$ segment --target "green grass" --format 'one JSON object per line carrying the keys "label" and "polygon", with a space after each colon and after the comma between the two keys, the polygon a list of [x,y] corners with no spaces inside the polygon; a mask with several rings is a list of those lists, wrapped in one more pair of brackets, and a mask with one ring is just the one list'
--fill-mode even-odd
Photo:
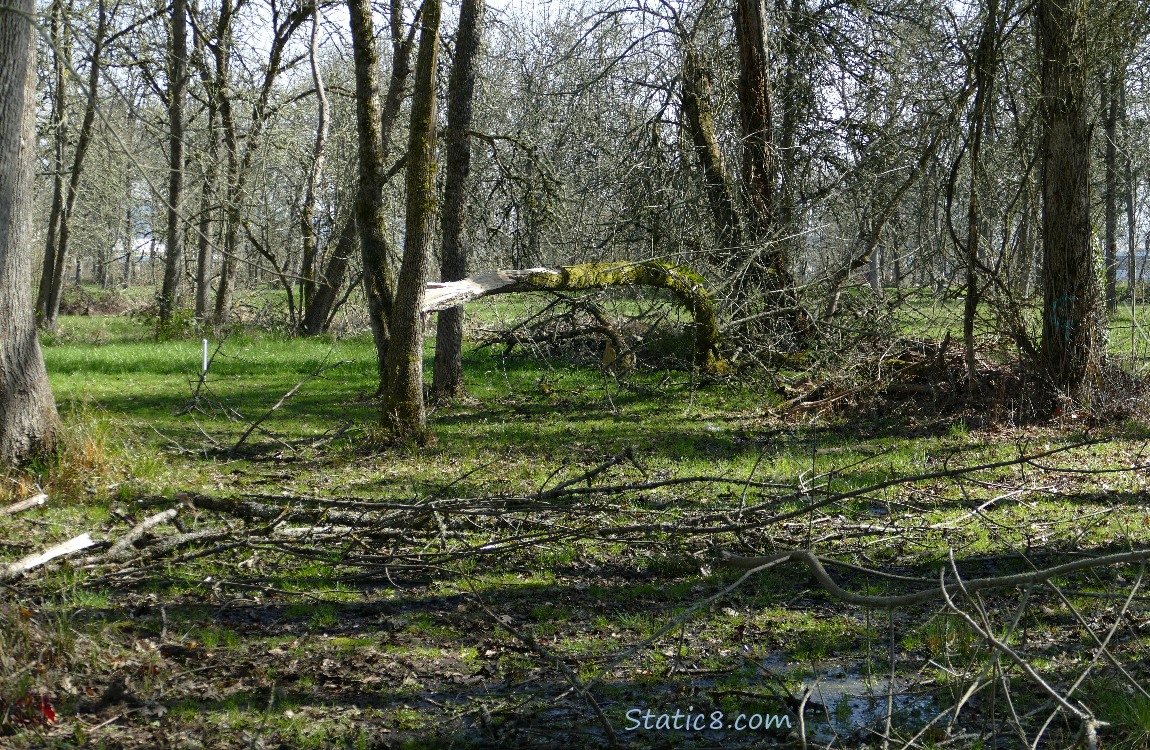
{"label": "green grass", "polygon": [[[60,701],[72,713],[89,688],[98,697],[114,675],[124,675],[169,711],[166,721],[203,735],[205,744],[248,746],[256,732],[290,747],[405,745],[466,745],[474,726],[557,721],[548,698],[521,699],[521,693],[546,683],[554,696],[568,687],[547,660],[491,620],[498,615],[611,699],[610,716],[622,704],[705,700],[707,680],[733,691],[759,691],[763,675],[743,657],[776,663],[786,684],[837,662],[885,665],[886,615],[838,606],[796,565],[764,573],[628,657],[621,657],[695,603],[734,583],[739,574],[714,564],[716,547],[757,554],[804,546],[828,556],[935,580],[952,547],[970,577],[1027,569],[1016,557],[987,562],[981,558],[1022,551],[1113,549],[1144,544],[1149,533],[1140,516],[1146,478],[1139,473],[1056,474],[1031,465],[980,472],[964,482],[938,479],[871,492],[780,524],[707,539],[679,533],[675,524],[694,513],[737,514],[760,503],[779,513],[803,508],[808,498],[719,483],[676,485],[624,495],[577,497],[542,512],[552,535],[491,555],[448,556],[428,571],[345,566],[345,555],[432,555],[511,539],[530,517],[510,510],[502,525],[453,516],[387,543],[354,534],[317,546],[272,539],[186,561],[151,565],[118,582],[66,566],[30,583],[20,600],[55,636],[17,646],[32,655],[56,641],[60,664],[26,680],[58,685],[62,671],[74,676],[77,693]],[[165,502],[140,506],[136,501],[186,490],[215,496],[314,497],[404,500],[521,498],[573,478],[629,447],[636,457],[591,481],[601,485],[706,475],[848,492],[912,474],[999,460],[1076,439],[1056,426],[991,431],[967,412],[912,430],[894,414],[777,417],[771,411],[784,397],[759,380],[701,383],[680,369],[642,369],[617,379],[590,362],[468,345],[463,358],[470,399],[432,408],[428,420],[437,440],[426,449],[368,446],[378,414],[374,352],[369,335],[299,339],[268,332],[238,331],[224,340],[198,399],[199,338],[155,340],[146,324],[127,318],[67,317],[43,350],[67,432],[60,456],[8,477],[0,496],[29,494],[39,483],[54,498],[47,516],[0,516],[3,561],[85,530],[98,539],[114,539]],[[926,606],[899,619],[900,670],[935,675],[940,696],[962,681],[929,662],[939,656],[981,668],[989,654],[957,620]],[[1097,428],[1114,440],[1045,464],[1120,468],[1143,460],[1147,426],[1132,422]],[[1090,647],[1059,603],[1022,621],[1030,636]],[[1089,597],[1121,589],[1118,573],[1066,581],[1082,611],[1105,612],[1110,600]],[[1099,682],[1085,695],[1135,733],[1145,729],[1143,704],[1106,693]],[[346,362],[303,385],[236,453],[228,452],[248,425],[318,367]],[[892,584],[837,568],[831,574],[850,590],[882,594]],[[225,522],[217,513],[183,512],[190,530]],[[490,318],[520,315],[535,307],[517,301],[483,311]],[[993,617],[1009,617],[1017,591],[994,600]],[[607,530],[650,523],[647,535],[611,538]],[[593,727],[582,702],[557,714]],[[1122,657],[1131,664],[1146,656],[1144,643],[1129,643]],[[1065,664],[1041,652],[1034,663],[1054,673]],[[746,704],[737,695],[721,699],[732,711]],[[160,645],[186,649],[161,658]]]}
{"label": "green grass", "polygon": [[[904,304],[893,310],[893,319],[899,331],[912,338],[919,337],[938,341],[948,333],[954,342],[962,342],[964,300],[960,297],[941,300],[931,292],[907,290]],[[1126,361],[1132,360],[1144,369],[1150,362],[1150,301],[1141,296],[1132,308],[1128,285],[1118,284],[1118,306],[1108,317],[1108,349],[1110,354]],[[976,334],[985,346],[988,337],[995,337],[995,316],[986,302],[979,305]],[[1041,291],[1028,307],[1028,325],[1037,345],[1040,328],[1039,307]],[[1004,352],[1013,353],[1013,345],[1003,339],[999,348]],[[897,293],[893,290],[887,290],[892,297]]]}

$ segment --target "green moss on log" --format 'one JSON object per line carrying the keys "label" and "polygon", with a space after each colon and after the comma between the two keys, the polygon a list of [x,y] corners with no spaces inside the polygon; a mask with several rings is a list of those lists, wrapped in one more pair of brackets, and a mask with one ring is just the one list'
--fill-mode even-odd
{"label": "green moss on log", "polygon": [[496,293],[519,291],[564,291],[625,286],[649,286],[668,290],[693,317],[695,333],[694,364],[706,373],[719,374],[727,369],[726,363],[719,357],[717,348],[718,334],[714,309],[703,278],[697,274],[684,268],[654,261],[639,262],[619,262],[587,263],[528,272],[515,286],[499,289]]}

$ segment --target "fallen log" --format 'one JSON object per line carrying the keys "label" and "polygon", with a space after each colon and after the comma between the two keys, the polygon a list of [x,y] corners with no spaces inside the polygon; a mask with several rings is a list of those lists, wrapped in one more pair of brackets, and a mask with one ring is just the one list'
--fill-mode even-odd
{"label": "fallen log", "polygon": [[92,546],[96,544],[86,532],[69,540],[23,558],[13,563],[0,567],[0,581],[5,581],[17,578],[27,571],[40,566],[58,557],[65,556]]}
{"label": "fallen log", "polygon": [[490,295],[512,293],[571,291],[622,286],[648,286],[665,289],[675,297],[676,301],[692,314],[695,329],[694,364],[705,372],[720,373],[726,369],[726,364],[719,356],[717,349],[718,335],[714,309],[702,277],[684,268],[655,261],[620,262],[586,263],[569,266],[518,270],[502,270],[478,274],[459,281],[428,283],[421,312],[427,313],[444,310]]}
{"label": "fallen log", "polygon": [[43,492],[36,495],[6,507],[0,510],[0,515],[9,515],[21,512],[25,510],[45,504],[48,498]]}

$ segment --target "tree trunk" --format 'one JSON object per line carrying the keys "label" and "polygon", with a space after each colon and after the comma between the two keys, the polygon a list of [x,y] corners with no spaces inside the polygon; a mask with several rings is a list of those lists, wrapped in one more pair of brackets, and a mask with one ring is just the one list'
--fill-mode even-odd
{"label": "tree trunk", "polygon": [[381,391],[386,380],[386,359],[390,336],[389,321],[392,311],[392,282],[387,250],[386,214],[384,209],[383,190],[385,183],[383,143],[377,76],[378,62],[374,40],[370,0],[348,0],[356,82],[356,106],[359,165],[359,182],[356,211],[364,273],[364,287],[379,369]]}
{"label": "tree trunk", "polygon": [[1132,151],[1134,141],[1131,136],[1126,107],[1126,93],[1124,85],[1120,92],[1120,118],[1123,124],[1125,161],[1124,166],[1124,187],[1127,239],[1127,270],[1129,290],[1131,297],[1132,305],[1136,302],[1137,284],[1140,279],[1136,272],[1136,219],[1135,204],[1136,182],[1134,177],[1132,164],[1133,160]]}
{"label": "tree trunk", "polygon": [[187,41],[187,0],[173,0],[170,39],[168,84],[169,154],[169,174],[167,206],[167,229],[165,243],[165,261],[163,283],[158,304],[158,337],[166,334],[171,327],[173,315],[179,303],[179,292],[182,279],[184,243],[184,229],[180,212],[183,189],[185,124],[184,119],[184,108],[187,85],[188,46]]}
{"label": "tree trunk", "polygon": [[754,239],[761,240],[771,236],[776,230],[777,189],[778,175],[773,141],[774,115],[769,75],[769,55],[767,47],[767,10],[763,0],[735,0],[735,29],[740,58],[738,88],[743,142],[742,146],[743,180],[750,204],[749,228]]}
{"label": "tree trunk", "polygon": [[403,258],[390,325],[391,338],[389,342],[385,366],[383,423],[394,436],[423,444],[428,438],[423,393],[423,332],[421,311],[427,276],[428,258],[436,209],[435,163],[436,141],[436,77],[440,0],[424,0],[422,7],[420,39],[415,74],[406,175],[407,201]]}
{"label": "tree trunk", "polygon": [[[309,306],[301,324],[304,335],[314,335],[326,330],[337,307],[347,295],[340,296],[340,289],[346,276],[349,258],[356,248],[359,201],[357,196],[356,206],[342,230],[324,269],[318,276],[314,299]],[[377,162],[371,171],[382,175],[379,188],[381,192],[388,179],[400,167],[398,163],[385,173],[382,169],[388,158],[390,138],[400,113],[405,83],[410,72],[409,59],[414,40],[414,29],[406,39],[402,33],[402,3],[398,0],[391,0],[392,71],[379,120],[379,151]],[[389,297],[384,299],[368,297],[369,318],[373,327],[373,335],[380,331],[386,334],[386,317]],[[381,385],[383,376],[383,356],[386,352],[386,335],[382,340],[376,339],[378,367]],[[386,251],[386,217],[380,209],[379,218],[383,247]],[[387,279],[385,286],[390,296],[390,267],[385,265],[383,277]],[[366,144],[369,148],[377,140],[368,133]],[[374,63],[368,67],[374,81]],[[364,90],[374,91],[374,82]],[[374,61],[374,43],[370,55]],[[366,129],[370,130],[372,123],[368,122]]]}
{"label": "tree trunk", "polygon": [[1119,66],[1125,63],[1116,63],[1108,76],[1104,76],[1101,87],[1105,148],[1104,221],[1104,249],[1103,258],[1105,273],[1105,302],[1107,311],[1112,312],[1117,309],[1117,236],[1118,158],[1117,150],[1119,101],[1122,84]]}
{"label": "tree trunk", "polygon": [[[246,181],[254,157],[257,152],[270,111],[269,103],[276,78],[283,67],[283,54],[295,31],[309,18],[314,6],[310,4],[297,6],[275,26],[267,62],[257,98],[253,106],[245,135],[245,147],[241,156],[239,144],[240,136],[230,85],[229,61],[232,54],[232,23],[237,6],[230,0],[222,0],[212,50],[215,61],[215,84],[225,146],[228,153],[226,216],[223,253],[224,257],[216,293],[214,317],[217,325],[226,323],[230,317],[236,274],[240,264],[239,232],[244,223],[243,201]],[[244,260],[253,274],[259,266],[250,258]]]}
{"label": "tree trunk", "polygon": [[982,141],[987,122],[996,71],[998,31],[998,0],[989,0],[974,62],[975,98],[968,135],[970,151],[970,182],[967,217],[966,258],[966,282],[963,327],[964,350],[967,375],[967,392],[973,394],[979,387],[974,329],[979,299],[978,280],[978,269],[980,262],[980,243],[983,226],[979,192],[982,181]]}
{"label": "tree trunk", "polygon": [[97,26],[94,35],[87,86],[87,96],[84,114],[74,151],[71,173],[58,219],[58,234],[52,278],[44,311],[44,325],[47,330],[54,331],[57,325],[65,275],[64,263],[67,257],[71,236],[72,224],[71,218],[73,213],[88,149],[91,143],[96,112],[98,87],[101,71],[101,54],[107,30],[106,8],[102,1],[97,6]]}
{"label": "tree trunk", "polygon": [[64,0],[53,0],[50,11],[51,18],[50,37],[53,60],[53,111],[51,125],[54,132],[53,188],[42,271],[35,306],[36,316],[40,324],[49,330],[49,302],[57,273],[56,257],[59,240],[59,229],[63,207],[64,183],[64,151],[67,140],[66,116],[67,108],[67,88],[65,73],[70,45],[66,35]]}
{"label": "tree trunk", "polygon": [[722,155],[715,132],[714,114],[711,99],[711,78],[695,50],[689,49],[684,54],[681,91],[681,108],[701,170],[706,196],[716,228],[721,267],[729,264],[732,249],[741,243],[739,222]]}
{"label": "tree trunk", "polygon": [[33,22],[37,10],[32,0],[5,0],[5,7],[0,8],[0,464],[16,464],[53,449],[59,424],[37,337],[32,296],[32,258],[31,253],[34,177],[36,150],[36,43]]}
{"label": "tree trunk", "polygon": [[1090,133],[1086,81],[1087,61],[1086,0],[1039,0],[1036,6],[1041,74],[1041,88],[1043,209],[1042,214],[1044,296],[1041,357],[1052,396],[1084,401],[1089,397],[1105,347],[1101,295],[1095,250],[1092,245],[1090,213]]}
{"label": "tree trunk", "polygon": [[327,330],[343,284],[351,254],[355,251],[357,239],[354,210],[344,223],[328,259],[326,266],[317,280],[314,296],[307,308],[301,324],[302,334],[309,336],[313,336]]}
{"label": "tree trunk", "polygon": [[299,285],[299,318],[301,325],[313,302],[316,288],[316,271],[317,241],[314,223],[314,214],[317,197],[317,185],[323,170],[325,146],[328,134],[328,115],[329,107],[323,79],[319,68],[318,53],[318,32],[321,20],[321,13],[317,2],[313,15],[309,49],[310,68],[317,99],[317,125],[311,165],[306,186],[300,220],[302,241],[302,252]]}
{"label": "tree trunk", "polygon": [[[448,108],[445,153],[446,173],[442,219],[441,281],[453,281],[465,278],[467,271],[467,254],[465,228],[468,180],[471,160],[471,140],[470,135],[476,59],[480,48],[482,15],[484,11],[484,0],[464,0],[461,10],[453,64],[448,87]],[[442,312],[438,315],[432,391],[436,399],[449,399],[464,394],[462,368],[463,308],[457,307]]]}
{"label": "tree trunk", "polygon": [[1034,282],[1034,243],[1031,229],[1033,218],[1033,210],[1031,204],[1031,187],[1028,181],[1023,187],[1023,192],[1020,213],[1020,224],[1018,233],[1019,259],[1017,271],[1020,295],[1022,300],[1029,300],[1033,292]]}
{"label": "tree trunk", "polygon": [[212,275],[212,235],[214,207],[218,176],[219,136],[216,128],[217,110],[215,97],[209,94],[206,117],[208,125],[208,152],[206,156],[206,168],[200,198],[200,216],[198,225],[197,250],[195,317],[198,325],[204,326],[208,324],[210,301],[210,286]]}
{"label": "tree trunk", "polygon": [[734,15],[735,34],[740,58],[738,86],[742,132],[742,172],[743,188],[748,198],[748,219],[745,223],[746,238],[751,244],[749,256],[734,259],[735,297],[742,302],[760,297],[768,310],[786,311],[784,317],[796,344],[802,345],[810,338],[809,321],[799,305],[794,279],[789,269],[782,241],[778,242],[780,231],[780,186],[774,140],[774,108],[769,76],[770,62],[767,40],[769,29],[766,3],[762,0],[736,0]]}
{"label": "tree trunk", "polygon": [[132,186],[130,172],[126,178],[126,204],[124,212],[123,246],[124,258],[123,289],[128,289],[132,282],[132,270],[134,259],[135,228],[133,223],[132,200],[131,190]]}
{"label": "tree trunk", "polygon": [[429,284],[422,307],[424,313],[447,309],[487,295],[549,291],[572,291],[622,286],[649,286],[667,290],[692,314],[695,328],[694,365],[712,375],[726,370],[726,365],[717,354],[718,332],[713,305],[703,278],[686,269],[654,261],[636,262],[588,263],[556,268],[538,268],[523,270],[505,270],[477,275],[461,281]]}

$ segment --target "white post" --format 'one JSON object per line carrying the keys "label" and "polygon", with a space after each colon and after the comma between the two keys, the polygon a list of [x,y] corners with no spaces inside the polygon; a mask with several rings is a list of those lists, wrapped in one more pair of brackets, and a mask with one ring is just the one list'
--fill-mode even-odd
{"label": "white post", "polygon": [[202,344],[202,369],[201,371],[203,375],[207,374],[209,364],[208,353],[208,339],[204,338]]}

